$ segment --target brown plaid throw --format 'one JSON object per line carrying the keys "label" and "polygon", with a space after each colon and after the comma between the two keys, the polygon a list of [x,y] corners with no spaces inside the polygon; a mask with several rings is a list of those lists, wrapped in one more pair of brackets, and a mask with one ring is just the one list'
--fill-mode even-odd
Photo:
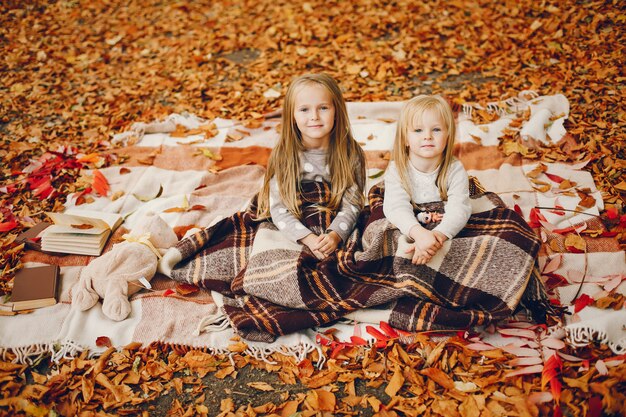
{"label": "brown plaid throw", "polygon": [[[528,287],[526,297],[543,301],[544,291],[532,273],[540,243],[534,232],[518,214],[507,208],[496,194],[484,191],[472,181],[471,194],[473,213],[466,227],[453,239],[449,241],[427,265],[414,266],[405,251],[410,242],[384,217],[382,206],[384,191],[383,185],[373,187],[369,194],[369,206],[361,213],[355,230],[337,253],[319,262],[306,247],[287,240],[271,222],[254,220],[255,205],[185,239],[176,246],[183,258],[172,271],[172,278],[220,292],[225,296],[224,311],[238,333],[251,340],[271,341],[277,336],[332,322],[355,310],[374,307],[390,310],[390,325],[409,331],[445,329],[463,329],[496,321],[512,315]],[[323,183],[309,182],[302,185],[301,201],[305,225],[318,234],[329,225],[334,214],[322,209],[329,196],[329,186]],[[415,210],[444,211],[442,202],[416,206]]]}

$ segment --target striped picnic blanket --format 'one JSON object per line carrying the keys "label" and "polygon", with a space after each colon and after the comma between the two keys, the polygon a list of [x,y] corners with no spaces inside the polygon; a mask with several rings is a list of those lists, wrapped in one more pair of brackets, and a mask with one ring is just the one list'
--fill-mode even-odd
{"label": "striped picnic blanket", "polygon": [[[180,241],[169,253],[177,252],[175,259],[182,259],[170,273],[173,279],[222,293],[225,297],[222,310],[238,333],[249,339],[271,342],[275,337],[311,327],[325,325],[359,309],[382,306],[390,310],[390,325],[408,331],[469,328],[510,317],[521,300],[534,267],[540,241],[534,232],[516,212],[506,207],[497,195],[472,187],[471,197],[473,213],[466,227],[443,247],[427,265],[413,265],[406,251],[409,241],[383,215],[384,184],[378,184],[369,191],[369,205],[361,215],[353,233],[337,253],[319,261],[306,246],[289,241],[270,221],[255,221],[256,204]],[[333,216],[316,208],[328,202],[330,186],[321,182],[302,183],[303,221],[308,228],[319,234],[328,227]],[[443,211],[443,202],[415,206],[417,211]],[[548,304],[544,292],[542,298],[534,302]]]}
{"label": "striped picnic blanket", "polygon": [[[597,216],[604,209],[602,197],[589,172],[584,170],[586,155],[572,163],[524,158],[523,152],[532,152],[532,139],[554,145],[563,151],[577,146],[562,124],[569,114],[569,103],[563,95],[541,96],[525,94],[484,107],[466,102],[458,115],[455,153],[471,175],[529,223],[541,243],[538,254],[539,273],[546,284],[550,299],[568,307],[572,313],[563,324],[569,342],[580,347],[592,342],[605,342],[614,353],[626,353],[626,309],[588,306],[574,313],[573,300],[588,297],[599,299],[609,293],[626,294],[626,265],[623,251],[615,237],[604,236],[605,228]],[[207,121],[191,115],[173,115],[157,123],[138,123],[112,140],[125,146],[114,151],[124,158],[123,165],[99,169],[111,187],[107,195],[90,194],[92,202],[81,204],[73,194],[65,202],[67,208],[118,212],[126,219],[104,250],[108,250],[148,212],[156,212],[182,237],[190,228],[204,228],[245,209],[260,187],[267,159],[277,139],[277,119],[242,122],[222,119]],[[117,348],[134,341],[147,345],[153,342],[204,349],[213,352],[227,352],[233,332],[227,321],[210,320],[222,298],[217,292],[200,291],[190,296],[176,293],[177,282],[159,274],[151,282],[152,286],[131,296],[132,313],[125,321],[113,322],[103,315],[100,304],[83,313],[72,305],[72,286],[91,257],[71,255],[56,257],[29,250],[22,260],[26,265],[53,264],[61,265],[61,285],[58,305],[15,316],[0,314],[0,355],[16,354],[19,362],[34,360],[46,351],[55,357],[74,356],[87,349],[95,355],[107,349],[96,344],[99,337],[106,335]],[[365,151],[368,171],[368,190],[380,180],[382,171],[387,167],[400,102],[347,103],[353,133]],[[248,353],[261,357],[276,350],[287,351],[301,358],[319,346],[315,343],[316,327],[278,337],[274,343],[248,343]],[[398,306],[355,310],[347,314],[351,324],[332,323],[345,340],[365,323],[391,322],[403,328],[419,328],[412,324],[404,325]],[[352,253],[365,256],[384,243],[368,233],[360,240],[371,244]],[[526,288],[530,300],[541,298],[541,289],[532,273]],[[366,258],[355,258],[357,270],[363,272]],[[477,211],[486,212],[499,205],[489,198],[490,205]],[[528,307],[536,306],[522,295],[521,303]],[[480,111],[490,119],[481,121],[475,117]],[[222,288],[230,291],[230,281],[222,281]],[[10,305],[0,305],[0,312],[10,311]],[[583,251],[571,245],[583,241]],[[309,310],[290,309],[293,320],[296,312]],[[393,259],[406,263],[400,256]],[[360,234],[367,223],[361,223]],[[546,111],[551,115],[546,124]]]}

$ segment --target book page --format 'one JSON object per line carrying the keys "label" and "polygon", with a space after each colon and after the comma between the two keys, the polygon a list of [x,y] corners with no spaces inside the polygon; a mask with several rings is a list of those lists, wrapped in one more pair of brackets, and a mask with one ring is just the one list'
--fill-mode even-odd
{"label": "book page", "polygon": [[[119,226],[123,219],[120,214],[87,210],[69,210],[63,213],[46,212],[46,214],[51,218],[55,225],[72,227],[74,233],[81,233],[87,230],[97,229],[104,230],[108,229],[113,230]],[[92,226],[92,228],[86,228],[81,231],[79,226],[83,226],[85,225]]]}

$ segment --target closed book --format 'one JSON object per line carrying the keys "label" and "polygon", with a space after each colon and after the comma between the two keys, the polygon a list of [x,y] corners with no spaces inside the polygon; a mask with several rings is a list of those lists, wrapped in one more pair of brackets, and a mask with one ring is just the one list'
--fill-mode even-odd
{"label": "closed book", "polygon": [[41,251],[41,236],[44,230],[52,224],[48,222],[40,222],[17,236],[16,241],[18,243],[23,243],[25,247],[29,249]]}
{"label": "closed book", "polygon": [[59,267],[56,265],[47,265],[47,266],[24,268],[18,271],[14,278],[14,284],[11,296],[12,307],[13,311],[39,308],[53,305],[57,303],[58,299]]}

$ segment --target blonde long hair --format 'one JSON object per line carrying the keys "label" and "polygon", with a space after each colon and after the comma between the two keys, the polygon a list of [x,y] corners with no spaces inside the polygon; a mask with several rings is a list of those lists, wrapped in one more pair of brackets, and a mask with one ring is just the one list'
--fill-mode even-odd
{"label": "blonde long hair", "polygon": [[301,170],[299,154],[304,150],[301,133],[297,127],[294,116],[295,108],[295,95],[301,86],[309,84],[317,84],[325,87],[331,96],[335,112],[334,126],[331,132],[327,157],[330,173],[331,197],[327,208],[333,211],[339,209],[344,193],[356,183],[358,192],[353,194],[351,203],[362,207],[364,203],[365,160],[363,151],[352,135],[346,105],[341,91],[336,81],[327,74],[307,74],[296,78],[290,85],[285,96],[282,114],[282,126],[279,140],[270,156],[263,186],[259,194],[257,212],[257,218],[261,219],[270,217],[269,207],[270,179],[276,178],[281,199],[289,211],[300,219],[301,212],[298,202],[298,196],[300,189],[300,174]]}
{"label": "blonde long hair", "polygon": [[446,125],[448,133],[446,144],[439,166],[440,168],[436,180],[436,184],[440,192],[440,196],[443,202],[447,200],[447,183],[449,168],[454,159],[453,156],[453,149],[455,134],[455,121],[452,109],[448,102],[442,97],[438,95],[421,95],[413,98],[404,105],[401,112],[396,133],[393,151],[393,156],[400,178],[403,187],[408,194],[412,195],[409,178],[409,148],[407,138],[408,132],[413,126],[414,121],[416,117],[421,118],[424,113],[428,110],[433,110],[437,112]]}

